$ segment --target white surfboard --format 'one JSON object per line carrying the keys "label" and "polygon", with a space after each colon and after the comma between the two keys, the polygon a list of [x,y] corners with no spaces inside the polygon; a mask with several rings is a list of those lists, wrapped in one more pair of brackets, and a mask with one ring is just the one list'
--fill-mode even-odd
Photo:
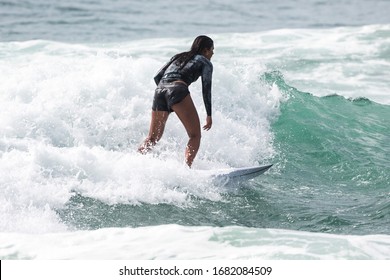
{"label": "white surfboard", "polygon": [[273,166],[273,164],[268,164],[270,165],[257,166],[245,167],[237,168],[233,168],[217,170],[213,171],[212,175],[211,175],[214,181],[222,182],[226,182],[234,180],[239,180],[239,181],[252,179],[262,174],[267,171],[267,170]]}

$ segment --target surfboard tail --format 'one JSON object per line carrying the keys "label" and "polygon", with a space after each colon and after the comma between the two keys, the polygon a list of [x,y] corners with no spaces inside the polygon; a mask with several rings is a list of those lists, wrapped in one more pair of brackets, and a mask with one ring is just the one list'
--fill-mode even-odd
{"label": "surfboard tail", "polygon": [[214,174],[214,178],[219,179],[236,179],[238,178],[244,180],[248,180],[256,177],[262,174],[267,171],[267,170],[273,166],[273,164],[269,164],[269,165],[258,166],[235,168],[224,170]]}

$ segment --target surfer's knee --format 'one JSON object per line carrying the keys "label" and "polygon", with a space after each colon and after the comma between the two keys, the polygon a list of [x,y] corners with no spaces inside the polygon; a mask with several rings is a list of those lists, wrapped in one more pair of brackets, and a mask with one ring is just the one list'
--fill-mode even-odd
{"label": "surfer's knee", "polygon": [[199,140],[199,142],[202,136],[200,131],[198,132],[188,132],[188,135],[189,139],[194,140]]}
{"label": "surfer's knee", "polygon": [[201,139],[202,135],[201,136],[201,131],[200,127],[196,128],[195,126],[194,128],[186,129],[187,130],[187,134],[190,139]]}

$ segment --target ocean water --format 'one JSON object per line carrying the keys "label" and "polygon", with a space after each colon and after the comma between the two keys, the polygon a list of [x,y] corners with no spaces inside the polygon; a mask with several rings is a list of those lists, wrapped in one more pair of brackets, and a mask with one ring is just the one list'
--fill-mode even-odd
{"label": "ocean water", "polygon": [[[173,1],[68,1],[64,3],[41,1],[0,1],[0,259],[365,259],[390,259],[390,42],[389,1],[240,1],[183,1],[178,5]],[[215,41],[213,88],[213,129],[203,133],[201,148],[191,171],[185,167],[183,154],[187,138],[184,128],[173,113],[168,121],[165,135],[153,152],[145,156],[135,152],[148,131],[151,104],[154,89],[153,76],[165,61],[178,52],[187,50],[197,34],[209,34]],[[203,170],[254,165],[274,163],[268,172],[250,181],[221,184],[213,182]],[[205,118],[200,81],[190,87],[202,123]]]}

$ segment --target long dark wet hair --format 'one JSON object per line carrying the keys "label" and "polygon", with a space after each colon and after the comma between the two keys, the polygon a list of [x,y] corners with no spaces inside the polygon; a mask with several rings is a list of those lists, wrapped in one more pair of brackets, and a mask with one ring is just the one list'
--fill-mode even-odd
{"label": "long dark wet hair", "polygon": [[195,55],[200,54],[206,49],[211,49],[214,45],[213,40],[207,36],[203,35],[199,35],[201,36],[196,37],[191,47],[190,51],[184,52],[177,54],[174,58],[176,64],[180,65],[180,68],[183,68]]}

